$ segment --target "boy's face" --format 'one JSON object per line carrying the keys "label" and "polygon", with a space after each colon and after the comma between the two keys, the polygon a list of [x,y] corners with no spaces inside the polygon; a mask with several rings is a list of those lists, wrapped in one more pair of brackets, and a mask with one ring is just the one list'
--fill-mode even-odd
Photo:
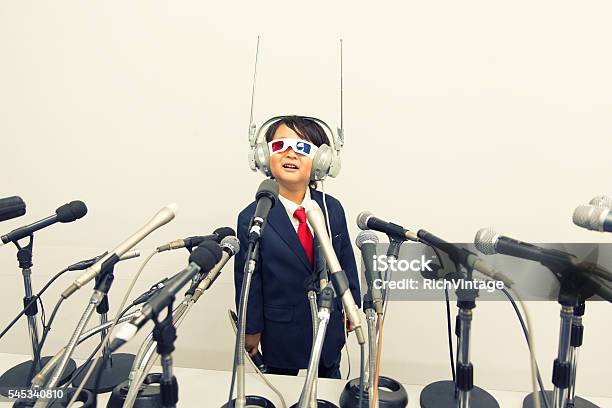
{"label": "boy's face", "polygon": [[[297,154],[291,147],[281,153],[274,153],[270,155],[270,169],[275,179],[282,185],[288,187],[290,186],[294,188],[298,186],[306,188],[309,183],[312,166],[312,159],[300,154]],[[296,132],[284,124],[280,124],[273,137],[273,140],[285,138],[298,139],[302,139]]]}

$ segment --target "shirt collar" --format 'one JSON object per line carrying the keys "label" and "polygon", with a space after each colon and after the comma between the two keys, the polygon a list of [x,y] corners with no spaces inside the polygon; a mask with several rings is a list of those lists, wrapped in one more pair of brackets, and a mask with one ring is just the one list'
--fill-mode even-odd
{"label": "shirt collar", "polygon": [[305,194],[304,198],[301,204],[297,204],[279,194],[279,199],[285,208],[288,214],[290,219],[292,219],[295,211],[296,210],[300,207],[301,207],[304,202],[307,201],[311,200],[310,188],[307,188]]}

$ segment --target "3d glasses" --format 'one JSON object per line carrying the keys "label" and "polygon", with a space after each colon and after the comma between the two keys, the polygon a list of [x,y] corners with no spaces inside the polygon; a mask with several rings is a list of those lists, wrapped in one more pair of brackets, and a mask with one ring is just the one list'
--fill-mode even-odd
{"label": "3d glasses", "polygon": [[270,154],[280,153],[285,151],[291,147],[293,151],[300,154],[313,159],[318,148],[312,143],[302,139],[285,138],[273,140],[268,143]]}

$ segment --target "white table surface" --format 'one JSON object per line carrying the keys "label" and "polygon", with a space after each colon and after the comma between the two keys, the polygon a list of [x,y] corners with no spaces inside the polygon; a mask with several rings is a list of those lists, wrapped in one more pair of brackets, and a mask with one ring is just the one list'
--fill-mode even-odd
{"label": "white table surface", "polygon": [[[179,382],[179,398],[178,407],[196,408],[205,407],[221,407],[227,400],[231,376],[231,372],[189,368],[174,367],[174,373]],[[283,395],[288,406],[294,404],[298,399],[304,381],[303,377],[267,375],[271,382]],[[338,404],[339,396],[347,380],[318,379],[318,397]],[[248,373],[246,380],[246,387],[247,395],[251,394],[264,396],[271,400],[278,408],[282,407],[278,398],[256,374]],[[502,408],[521,408],[525,392],[494,390],[488,390],[496,399]],[[29,356],[21,355],[0,353],[0,368],[2,372],[19,363],[26,360]],[[409,384],[404,384],[409,396],[408,408],[419,408],[419,395],[425,385]],[[612,398],[582,396],[603,408],[612,408]],[[101,395],[98,399],[99,407],[105,407],[110,393]],[[11,407],[12,403],[2,402],[0,407]],[[154,367],[153,372],[159,372],[159,367]]]}

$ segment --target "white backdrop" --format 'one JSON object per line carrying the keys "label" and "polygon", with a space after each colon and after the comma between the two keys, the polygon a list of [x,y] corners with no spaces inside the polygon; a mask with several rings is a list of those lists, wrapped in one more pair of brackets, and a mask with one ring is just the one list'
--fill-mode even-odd
{"label": "white backdrop", "polygon": [[[353,219],[365,208],[413,229],[426,228],[450,240],[469,242],[478,228],[490,225],[511,236],[542,242],[612,241],[612,237],[581,230],[571,224],[572,208],[609,189],[612,93],[611,4],[605,1],[405,2],[367,7],[350,2],[271,3],[131,1],[81,2],[0,2],[0,155],[3,171],[0,196],[21,195],[28,203],[28,217],[2,223],[2,232],[48,215],[60,204],[78,198],[88,203],[89,215],[74,224],[53,226],[36,235],[33,280],[36,290],[65,265],[97,254],[119,243],[164,205],[176,201],[181,207],[177,219],[141,244],[143,252],[175,238],[208,233],[218,226],[235,225],[236,214],[252,199],[261,177],[247,170],[249,97],[257,34],[262,34],[255,114],[258,124],[273,114],[308,113],[338,125],[338,37],[344,38],[346,144],[341,175],[325,187],[344,203],[352,237],[358,232]],[[392,303],[386,324],[382,373],[405,382],[422,384],[449,377],[443,303]],[[475,311],[472,354],[478,386],[524,391],[529,388],[528,354],[512,308],[506,303],[482,303]],[[225,311],[234,301],[231,264],[182,325],[174,361],[183,367],[230,368],[232,335]],[[609,372],[612,335],[609,304],[588,305],[584,346],[580,355],[579,389],[582,394],[612,396]],[[558,331],[558,304],[531,304],[540,366],[549,384]],[[0,252],[2,321],[8,323],[24,296],[14,248],[4,246]],[[48,341],[47,352],[55,351],[67,340],[91,291],[86,288],[67,301]],[[135,292],[182,268],[186,260],[184,252],[156,257],[137,284]],[[0,342],[1,352],[28,353],[26,323],[22,322]],[[114,312],[139,261],[119,265],[110,301]],[[45,296],[47,314],[72,275],[58,281]],[[358,366],[358,348],[351,338],[353,378]],[[81,357],[88,355],[92,343],[76,352]]]}

